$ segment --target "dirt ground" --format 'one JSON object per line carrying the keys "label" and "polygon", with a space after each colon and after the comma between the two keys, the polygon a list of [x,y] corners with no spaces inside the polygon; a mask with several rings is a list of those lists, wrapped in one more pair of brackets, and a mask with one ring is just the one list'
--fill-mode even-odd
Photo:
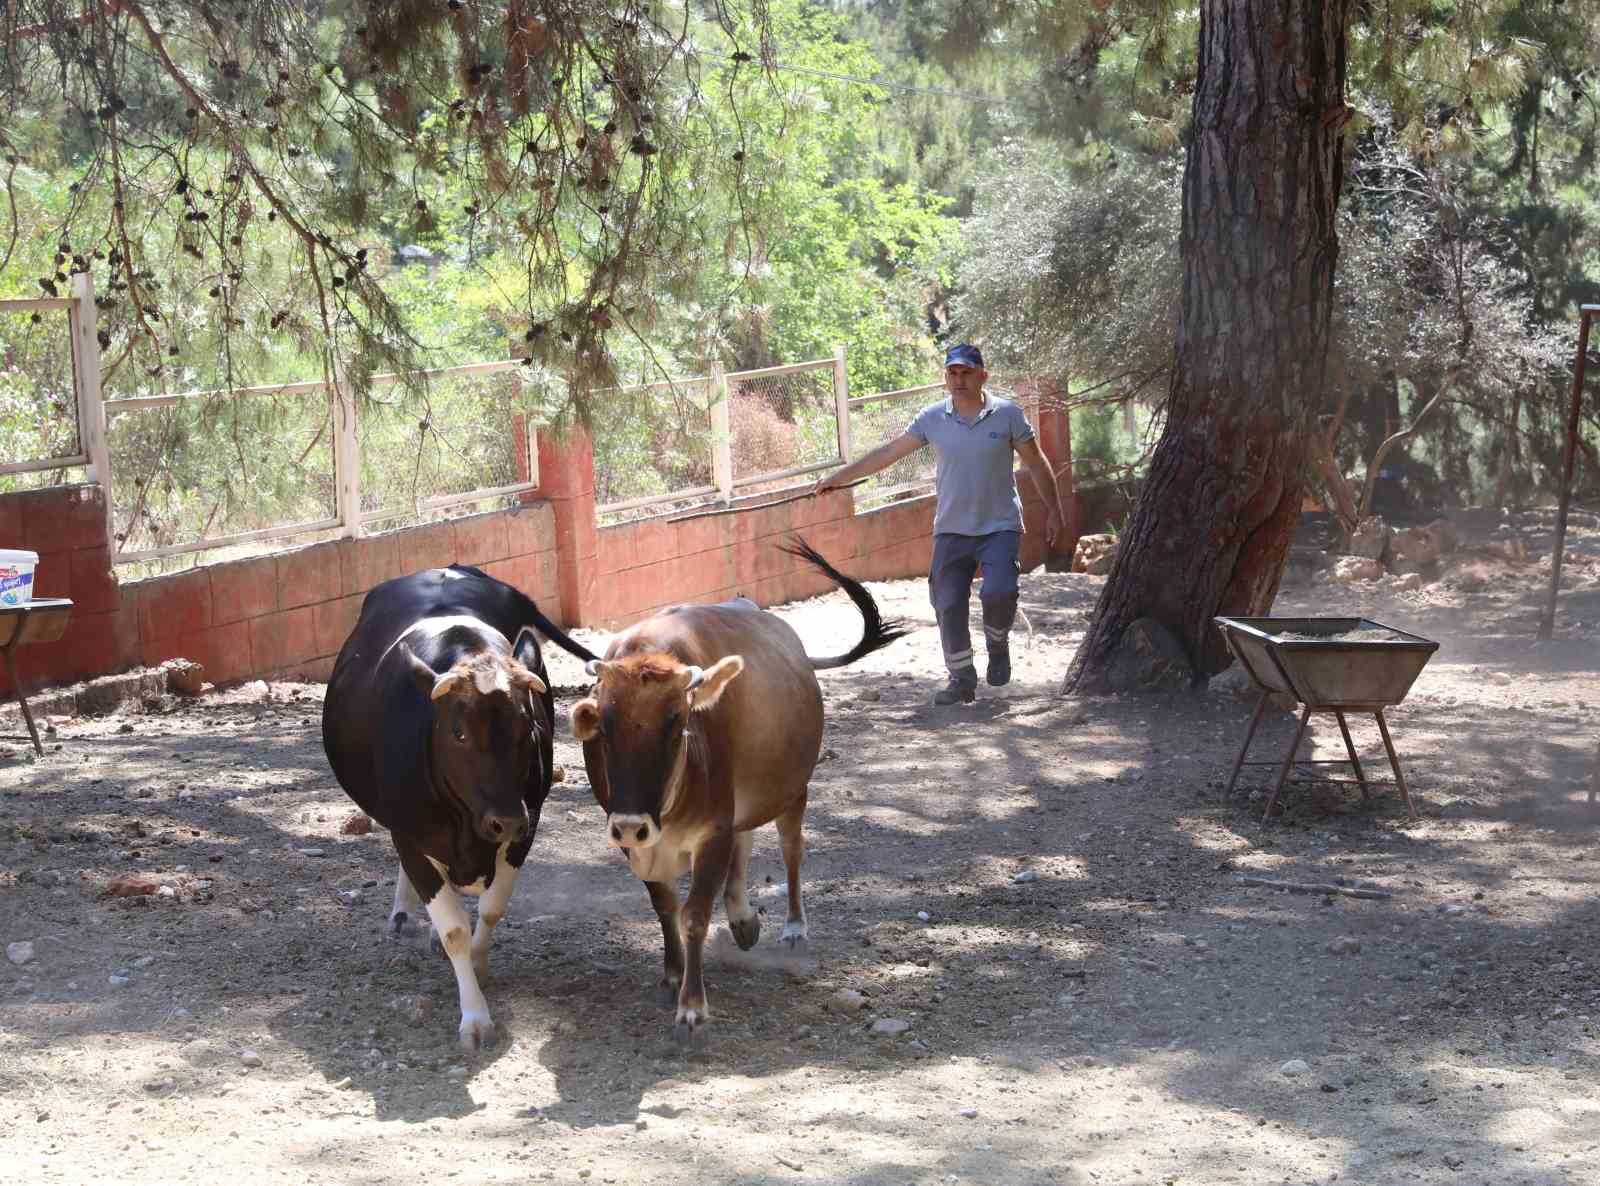
{"label": "dirt ground", "polygon": [[[1057,688],[1102,582],[1086,576],[1029,574],[1014,686],[966,708],[933,709],[939,650],[921,581],[872,585],[886,608],[916,621],[915,634],[852,669],[823,674],[829,730],[808,816],[809,955],[778,954],[782,870],[772,829],[759,835],[752,872],[768,933],[747,956],[720,929],[707,962],[713,1024],[690,1050],[679,1049],[654,992],[661,945],[644,890],[608,848],[563,714],[556,753],[564,767],[494,954],[488,997],[502,1036],[484,1055],[460,1054],[449,966],[422,946],[382,938],[396,864],[386,835],[342,836],[349,808],[320,751],[318,686],[256,685],[113,717],[56,721],[41,760],[15,734],[0,738],[0,944],[32,944],[30,961],[0,960],[0,1171],[18,1183],[314,1183],[473,1182],[984,1184],[1322,1183],[1585,1184],[1600,1175],[1600,955],[1595,894],[1600,809],[1588,810],[1600,652],[1600,528],[1578,533],[1556,642],[1532,641],[1547,568],[1468,550],[1422,589],[1297,579],[1275,613],[1363,613],[1443,644],[1391,724],[1422,818],[1410,826],[1391,788],[1365,806],[1349,786],[1291,787],[1272,826],[1260,822],[1265,766],[1231,802],[1221,794],[1251,703],[1220,689],[1159,699],[1062,699]],[[815,653],[841,649],[858,620],[840,595],[782,608]],[[1290,894],[1240,883],[1243,876],[1382,889],[1386,898]],[[166,889],[145,898],[106,897],[112,878],[147,874]],[[583,680],[575,660],[551,660],[563,713]],[[1252,756],[1280,755],[1294,722],[1275,714]],[[1388,777],[1371,723],[1355,727],[1369,775]],[[1312,727],[1317,757],[1343,756],[1332,721]],[[1549,549],[1535,515],[1516,526],[1535,558]],[[909,1022],[901,1034],[873,1036],[879,1019]]]}

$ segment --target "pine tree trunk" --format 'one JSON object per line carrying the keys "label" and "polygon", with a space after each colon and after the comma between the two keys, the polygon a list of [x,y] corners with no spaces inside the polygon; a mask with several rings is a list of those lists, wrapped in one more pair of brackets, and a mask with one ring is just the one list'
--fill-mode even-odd
{"label": "pine tree trunk", "polygon": [[1149,474],[1088,632],[1066,678],[1067,691],[1099,690],[1126,627],[1137,618],[1154,618],[1180,640],[1200,677],[1223,669],[1228,659],[1212,615],[1265,613],[1273,602],[1298,516],[1317,411],[1323,403],[1333,279],[1338,249],[1335,220],[1342,178],[1346,32],[1352,0],[1204,0],[1201,7],[1197,91],[1184,179],[1181,243],[1184,289],[1165,429],[1152,459]]}

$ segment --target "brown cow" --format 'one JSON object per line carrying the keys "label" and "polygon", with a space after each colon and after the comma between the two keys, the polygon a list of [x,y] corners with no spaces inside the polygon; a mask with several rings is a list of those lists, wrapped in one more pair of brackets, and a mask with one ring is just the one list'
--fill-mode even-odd
{"label": "brown cow", "polygon": [[[743,597],[719,604],[676,606],[634,626],[613,640],[604,659],[588,665],[597,685],[571,712],[595,797],[607,814],[607,835],[646,886],[662,926],[665,951],[663,987],[677,1000],[676,1035],[686,1040],[708,1018],[701,959],[715,897],[721,892],[731,932],[742,948],[751,948],[759,937],[760,921],[747,896],[747,870],[754,829],[775,821],[788,874],[788,912],[781,938],[792,947],[807,939],[800,885],[803,815],[823,733],[822,697],[814,671],[850,664],[906,633],[900,622],[884,620],[867,589],[834,568],[803,541],[784,550],[805,559],[842,586],[864,616],[862,639],[845,655],[813,660],[791,627]],[[675,884],[684,871],[692,873],[688,900],[681,910]]]}

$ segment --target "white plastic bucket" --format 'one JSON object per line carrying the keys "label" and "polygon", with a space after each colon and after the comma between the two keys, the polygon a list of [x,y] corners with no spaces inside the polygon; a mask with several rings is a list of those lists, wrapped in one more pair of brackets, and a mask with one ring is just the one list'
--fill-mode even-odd
{"label": "white plastic bucket", "polygon": [[30,601],[32,597],[35,570],[38,562],[38,554],[32,551],[0,549],[0,605],[15,605]]}

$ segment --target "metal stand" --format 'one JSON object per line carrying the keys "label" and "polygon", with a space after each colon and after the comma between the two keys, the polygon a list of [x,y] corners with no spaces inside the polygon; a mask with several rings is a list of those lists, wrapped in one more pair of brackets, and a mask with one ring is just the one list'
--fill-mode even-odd
{"label": "metal stand", "polygon": [[35,750],[41,757],[44,752],[12,658],[12,652],[20,635],[19,631],[0,651],[4,658],[6,670],[12,684],[14,697],[20,708]]}
{"label": "metal stand", "polygon": [[41,757],[44,752],[14,661],[13,653],[18,646],[36,642],[50,642],[58,640],[64,633],[73,603],[65,598],[36,599],[13,606],[0,607],[0,636],[5,640],[0,645],[0,654],[13,687],[13,696],[20,708],[35,750]]}
{"label": "metal stand", "polygon": [[[1353,767],[1364,802],[1370,802],[1369,784],[1352,741],[1344,711],[1370,712],[1375,717],[1396,783],[1404,800],[1410,822],[1416,822],[1417,816],[1385,719],[1382,705],[1357,705],[1338,708],[1303,707],[1293,740],[1281,761],[1245,761],[1246,756],[1272,693],[1264,691],[1256,706],[1230,776],[1225,797],[1231,797],[1242,766],[1278,765],[1279,770],[1265,807],[1263,823],[1269,820],[1281,789],[1288,780],[1290,771],[1296,765],[1347,765]],[[1348,755],[1347,759],[1299,760],[1295,758],[1313,712],[1330,713],[1336,716]],[[1326,780],[1338,783],[1346,780]],[[1591,803],[1595,793],[1591,789]]]}

